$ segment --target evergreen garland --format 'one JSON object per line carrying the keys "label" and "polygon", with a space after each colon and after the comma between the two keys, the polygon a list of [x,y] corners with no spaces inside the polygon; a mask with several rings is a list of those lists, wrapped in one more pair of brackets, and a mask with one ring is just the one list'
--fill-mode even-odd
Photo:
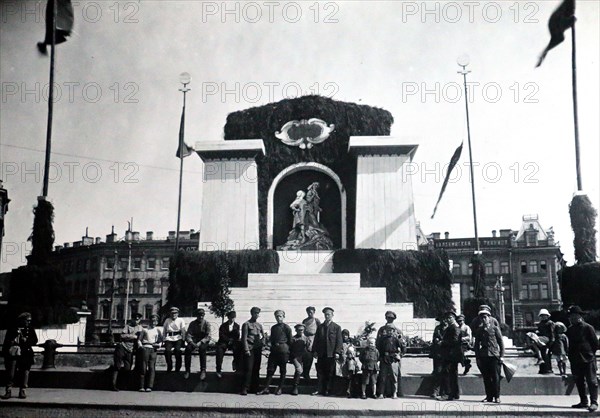
{"label": "evergreen garland", "polygon": [[42,265],[47,264],[52,252],[55,237],[52,223],[54,218],[54,208],[51,202],[44,199],[39,199],[37,207],[33,208],[34,220],[31,236],[27,239],[32,242],[32,249],[31,254],[28,260],[28,264],[37,265]]}
{"label": "evergreen garland", "polygon": [[[246,288],[248,273],[277,273],[279,269],[279,260],[277,252],[272,250],[242,250],[240,251],[211,251],[189,252],[180,251],[170,263],[169,287],[167,297],[167,303],[163,308],[164,313],[170,306],[176,306],[180,308],[182,316],[192,315],[197,303],[201,301],[216,301],[223,296],[229,297],[222,291],[230,286]],[[223,280],[230,282],[223,284]]]}
{"label": "evergreen garland", "polygon": [[561,290],[561,294],[564,306],[578,305],[585,310],[600,309],[600,262],[594,262],[592,263],[579,264],[572,266],[564,267],[559,274],[559,281]]}
{"label": "evergreen garland", "polygon": [[472,273],[471,277],[473,285],[474,291],[474,297],[480,299],[485,297],[485,264],[483,260],[481,255],[475,254],[472,258],[471,262],[472,266]]}
{"label": "evergreen garland", "polygon": [[[260,248],[266,248],[267,228],[266,224],[268,191],[275,177],[284,169],[294,164],[302,162],[315,162],[325,165],[338,175],[347,193],[347,213],[348,247],[352,248],[354,243],[355,204],[356,196],[356,157],[348,152],[349,136],[380,135],[389,135],[393,121],[391,113],[385,110],[364,105],[342,102],[320,96],[313,95],[292,99],[287,99],[279,102],[235,112],[228,115],[224,131],[224,140],[263,139],[267,156],[257,157],[258,173],[259,227]],[[283,125],[292,120],[310,119],[318,118],[335,125],[335,129],[327,140],[309,149],[287,146],[274,136],[275,132],[280,131]]]}
{"label": "evergreen garland", "polygon": [[575,195],[572,200],[569,209],[571,221],[571,225],[574,233],[574,240],[575,258],[578,264],[588,263],[596,261],[596,224],[597,212],[587,195]]}
{"label": "evergreen garland", "polygon": [[426,251],[414,251],[358,249],[354,250],[339,250],[334,253],[333,262],[333,272],[338,273],[361,273],[361,287],[386,287],[387,303],[393,303],[413,302],[415,317],[435,317],[452,306],[452,296],[451,289],[452,279],[447,255],[444,250]]}

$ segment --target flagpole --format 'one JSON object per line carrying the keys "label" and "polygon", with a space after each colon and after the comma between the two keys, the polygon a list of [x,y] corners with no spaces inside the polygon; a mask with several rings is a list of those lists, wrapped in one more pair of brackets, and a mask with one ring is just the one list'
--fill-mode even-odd
{"label": "flagpole", "polygon": [[57,5],[57,1],[53,0],[52,34],[51,53],[50,65],[49,86],[48,112],[46,141],[45,160],[44,167],[43,190],[42,195],[45,199],[48,195],[49,171],[50,162],[51,146],[53,111],[54,85],[55,62],[56,44],[56,27]]}
{"label": "flagpole", "polygon": [[572,32],[572,88],[573,102],[574,124],[575,146],[576,167],[577,185],[578,191],[582,191],[582,182],[580,162],[579,130],[578,119],[577,85],[576,66],[576,36],[575,23],[574,21],[571,28]]}
{"label": "flagpole", "polygon": [[476,205],[474,179],[473,165],[471,141],[470,126],[468,100],[468,93],[466,75],[471,72],[465,68],[469,63],[468,57],[464,56],[458,58],[458,65],[462,67],[462,70],[457,72],[463,75],[465,98],[466,119],[468,139],[469,159],[471,181],[472,203],[474,227],[476,246],[476,255],[481,254],[478,234]]}
{"label": "flagpole", "polygon": [[181,130],[179,138],[179,152],[180,164],[179,183],[178,206],[176,235],[175,250],[175,254],[177,254],[179,247],[180,223],[182,192],[183,163],[184,157],[184,134],[185,122],[186,100],[186,95],[191,89],[186,86],[191,82],[191,76],[187,73],[182,73],[180,76],[180,81],[183,86],[179,91],[183,92],[183,100],[182,119],[180,129]]}

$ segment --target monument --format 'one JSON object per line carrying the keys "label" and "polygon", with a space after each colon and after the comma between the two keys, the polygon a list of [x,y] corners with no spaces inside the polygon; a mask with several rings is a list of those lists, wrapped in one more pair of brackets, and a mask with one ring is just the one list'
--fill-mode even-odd
{"label": "monument", "polygon": [[[279,255],[279,273],[248,273],[248,287],[232,289],[231,295],[238,315],[245,317],[252,305],[261,306],[264,323],[269,326],[274,309],[285,309],[290,322],[302,320],[306,306],[313,305],[318,309],[330,305],[336,307],[336,320],[353,333],[367,320],[381,322],[385,311],[395,309],[400,322],[414,322],[412,303],[387,303],[385,287],[361,287],[360,273],[341,274],[332,272],[332,260],[334,251],[344,249],[418,250],[411,178],[405,170],[419,146],[415,141],[389,135],[393,118],[388,111],[368,106],[341,102],[318,96],[305,96],[229,114],[225,127],[225,140],[198,141],[194,148],[204,163],[203,193],[199,251],[276,250]],[[426,329],[433,329],[433,319],[424,320]]]}

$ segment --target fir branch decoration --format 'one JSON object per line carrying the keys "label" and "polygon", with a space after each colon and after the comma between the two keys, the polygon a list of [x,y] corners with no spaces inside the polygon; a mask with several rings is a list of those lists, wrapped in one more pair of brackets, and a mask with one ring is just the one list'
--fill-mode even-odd
{"label": "fir branch decoration", "polygon": [[37,207],[33,208],[34,218],[32,232],[28,239],[32,244],[32,249],[31,254],[28,260],[28,264],[35,265],[44,265],[48,263],[50,255],[52,251],[55,238],[53,227],[54,213],[54,208],[51,202],[44,199],[39,199]]}
{"label": "fir branch decoration", "polygon": [[579,194],[574,196],[570,204],[569,209],[571,224],[574,234],[574,240],[575,258],[578,264],[588,263],[596,261],[596,254],[597,249],[596,244],[596,225],[597,211],[593,206],[588,196]]}
{"label": "fir branch decoration", "polygon": [[600,309],[600,262],[593,262],[591,263],[579,264],[572,266],[564,267],[559,274],[559,281],[563,305],[567,307],[570,305],[579,305],[583,310]]}
{"label": "fir branch decoration", "polygon": [[226,314],[234,309],[234,302],[230,297],[231,291],[230,287],[231,281],[229,277],[229,267],[224,261],[219,261],[217,265],[217,270],[220,276],[220,280],[217,284],[216,292],[212,299],[209,309],[215,316],[219,317],[223,320]]}

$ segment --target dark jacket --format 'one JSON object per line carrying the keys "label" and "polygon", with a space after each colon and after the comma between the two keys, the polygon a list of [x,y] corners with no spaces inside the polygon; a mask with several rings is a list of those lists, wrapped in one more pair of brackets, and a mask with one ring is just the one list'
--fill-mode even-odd
{"label": "dark jacket", "polygon": [[439,359],[441,358],[441,344],[446,327],[443,323],[439,323],[434,329],[432,339],[432,343],[429,356],[430,358]]}
{"label": "dark jacket", "polygon": [[450,362],[461,362],[463,357],[462,347],[460,334],[460,330],[456,324],[450,324],[444,331],[440,347],[441,349],[441,357],[443,361]]}
{"label": "dark jacket", "polygon": [[487,357],[501,358],[504,354],[504,344],[502,334],[499,327],[490,324],[490,327],[479,327],[475,333],[475,337],[474,350],[478,358]]}
{"label": "dark jacket", "polygon": [[219,335],[218,344],[225,345],[229,345],[239,341],[240,337],[240,325],[236,322],[234,322],[231,332],[229,329],[229,325],[227,321],[226,323],[221,324],[219,328]]}
{"label": "dark jacket", "polygon": [[379,351],[374,347],[364,347],[361,351],[359,358],[362,364],[362,370],[367,371],[379,371],[378,362],[380,355]]}
{"label": "dark jacket", "polygon": [[569,342],[568,356],[571,363],[587,363],[595,361],[595,353],[599,347],[599,342],[594,327],[584,321],[583,322],[574,324],[569,327],[566,332]]}
{"label": "dark jacket", "polygon": [[312,351],[317,353],[318,357],[323,357],[332,358],[336,353],[341,355],[343,350],[343,340],[340,326],[334,322],[330,322],[327,326],[324,322],[318,326],[315,336],[312,348]]}
{"label": "dark jacket", "polygon": [[35,330],[32,326],[26,327],[20,327],[14,326],[7,330],[3,344],[2,353],[5,359],[11,358],[9,354],[9,350],[11,346],[20,346],[21,354],[19,360],[19,364],[30,366],[34,363],[34,355],[32,347],[38,344],[38,339]]}
{"label": "dark jacket", "polygon": [[554,341],[555,335],[555,327],[554,322],[548,319],[549,320],[542,321],[538,324],[537,328],[537,332],[536,332],[538,336],[543,336],[548,338],[547,346],[550,347]]}
{"label": "dark jacket", "polygon": [[278,353],[289,353],[289,349],[292,342],[292,331],[290,327],[285,323],[279,324],[277,323],[271,327],[270,342],[270,346],[271,352]]}
{"label": "dark jacket", "polygon": [[202,344],[208,344],[210,340],[211,328],[209,323],[205,319],[200,320],[196,319],[190,323],[186,331],[186,335],[185,339],[187,343]]}

